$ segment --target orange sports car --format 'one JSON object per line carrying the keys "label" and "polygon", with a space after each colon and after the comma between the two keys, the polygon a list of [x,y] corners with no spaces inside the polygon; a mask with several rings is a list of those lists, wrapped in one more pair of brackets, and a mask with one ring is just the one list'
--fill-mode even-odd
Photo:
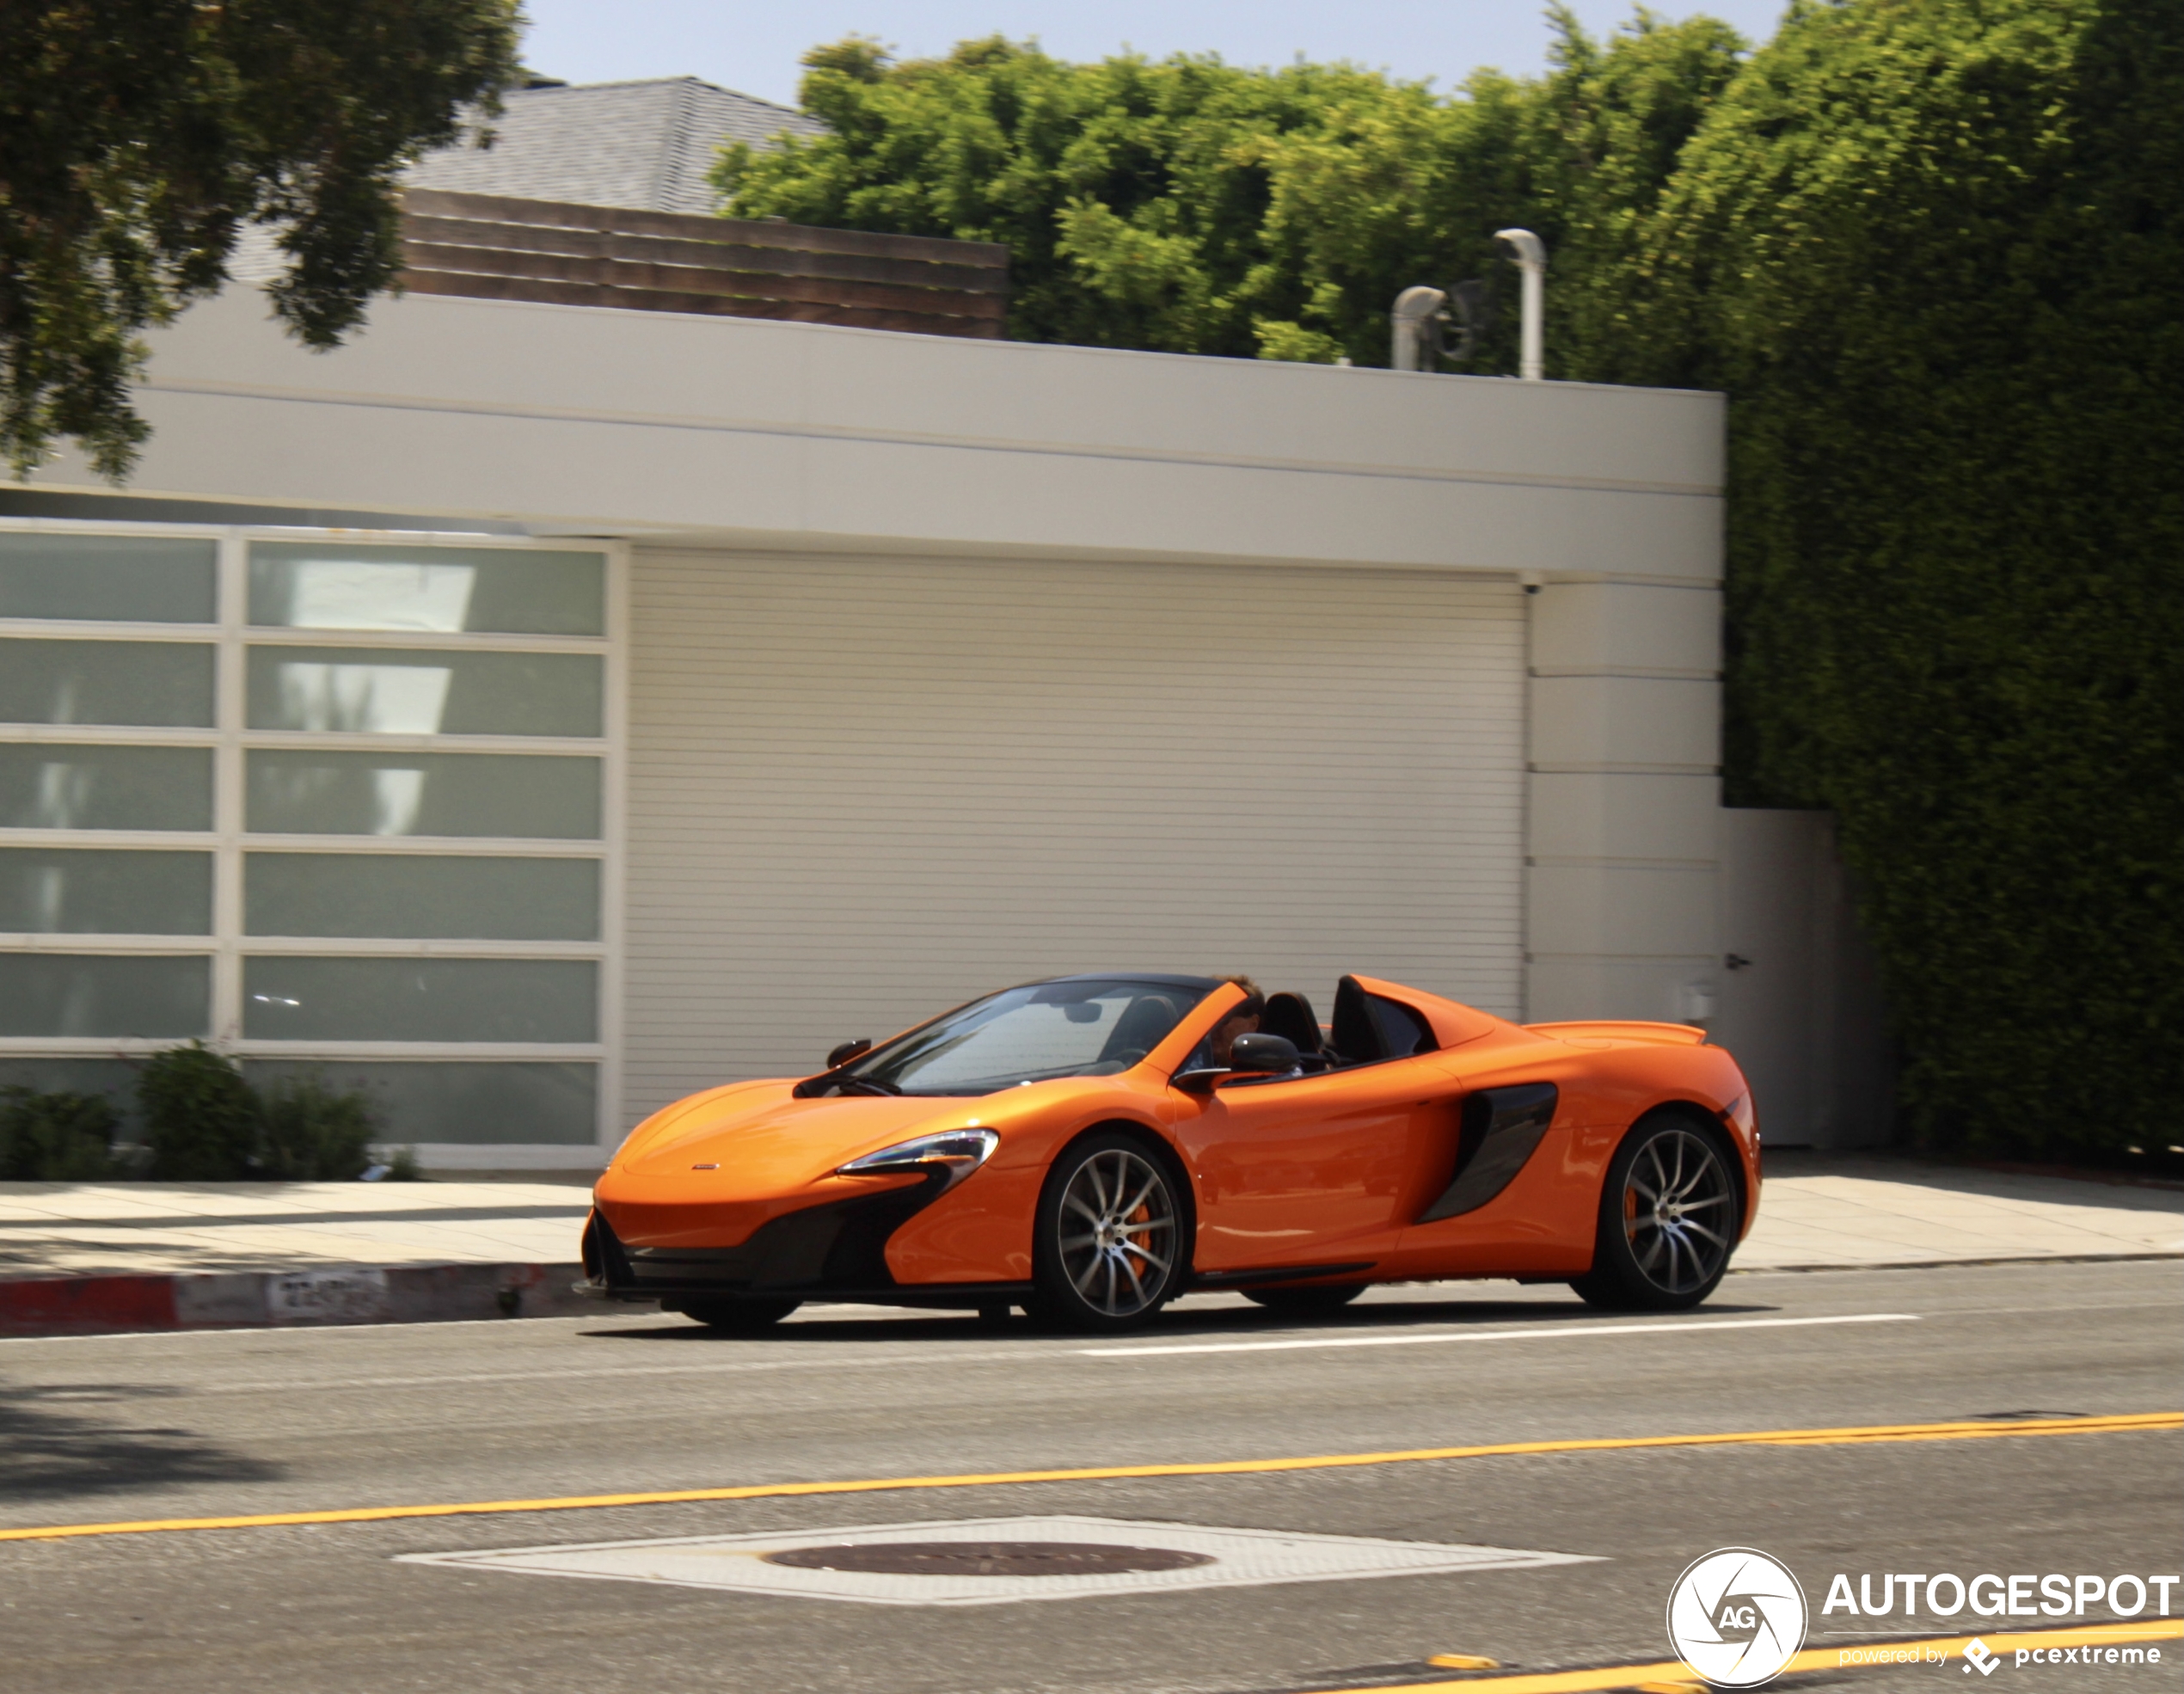
{"label": "orange sports car", "polygon": [[1521,1025],[1390,981],[1343,977],[1325,1028],[1300,994],[1258,994],[1236,980],[1148,973],[1071,976],[1010,988],[963,1005],[880,1044],[845,1043],[817,1076],[724,1085],[677,1102],[637,1126],[598,1182],[582,1243],[588,1290],[612,1299],[650,1300],[722,1329],[754,1329],[813,1299],[973,1310],[1000,1317],[1019,1304],[1047,1323],[1098,1332],[1137,1327],[1183,1292],[1230,1288],[1277,1310],[1330,1310],[1377,1282],[1482,1277],[1568,1282],[1588,1303],[1617,1309],[1684,1310],[1708,1298],[1753,1219],[1760,1183],[1759,1138],[1748,1085],[1734,1061],[1696,1028],[1635,1021]]}

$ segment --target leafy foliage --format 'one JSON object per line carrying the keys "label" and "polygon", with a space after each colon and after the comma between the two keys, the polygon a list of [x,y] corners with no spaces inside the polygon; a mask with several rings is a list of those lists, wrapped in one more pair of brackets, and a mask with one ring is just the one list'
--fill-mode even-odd
{"label": "leafy foliage", "polygon": [[370,1147],[376,1124],[362,1093],[334,1089],[316,1077],[305,1077],[279,1081],[261,1095],[261,1126],[257,1174],[271,1180],[313,1181],[349,1181],[359,1177],[372,1163]]}
{"label": "leafy foliage", "polygon": [[360,1177],[371,1163],[370,1146],[376,1124],[361,1092],[336,1090],[310,1076],[279,1080],[262,1093],[252,1086],[236,1061],[198,1042],[156,1053],[141,1070],[136,1087],[150,1157],[146,1175],[158,1181],[347,1181]]}
{"label": "leafy foliage", "polygon": [[[963,44],[945,59],[895,64],[874,43],[855,38],[808,53],[801,100],[832,132],[766,154],[732,149],[715,175],[733,215],[1004,242],[1011,249],[1011,333],[1015,338],[1195,353],[1385,364],[1390,302],[1403,285],[1498,270],[1492,231],[1525,217],[1549,242],[1614,240],[1624,204],[1649,205],[1711,93],[1733,72],[1739,38],[1713,21],[1662,26],[1647,16],[1601,47],[1559,9],[1559,69],[1542,83],[1481,73],[1453,100],[1346,64],[1239,70],[1209,56],[1069,64],[997,37]],[[1485,365],[1513,365],[1512,331]]]}
{"label": "leafy foliage", "polygon": [[2184,29],[2172,0],[1855,0],[1801,7],[1712,110],[1621,279],[1629,335],[1600,375],[1719,385],[1732,393],[1730,770],[1733,798],[1834,809],[1884,963],[1908,1061],[1904,1091],[1914,1128],[1929,1140],[2041,1151],[2169,1139],[2184,1080],[2184,800],[2177,746],[2184,705]]}
{"label": "leafy foliage", "polygon": [[367,298],[391,284],[398,265],[395,176],[418,152],[456,140],[466,104],[496,112],[498,93],[516,77],[517,0],[11,0],[0,9],[0,451],[23,476],[64,436],[80,439],[101,473],[119,480],[149,433],[127,395],[144,355],[137,334],[218,288],[241,230],[252,221],[278,225],[289,269],[272,291],[276,312],[307,346],[329,347],[360,321]]}
{"label": "leafy foliage", "polygon": [[255,1176],[260,1114],[258,1100],[235,1061],[198,1041],[154,1054],[138,1075],[137,1091],[150,1157],[147,1176],[155,1181],[238,1181]]}
{"label": "leafy foliage", "polygon": [[41,1093],[19,1088],[0,1090],[0,1180],[22,1182],[82,1182],[103,1180],[119,1174],[112,1149],[120,1122],[112,1105],[101,1096],[59,1091]]}

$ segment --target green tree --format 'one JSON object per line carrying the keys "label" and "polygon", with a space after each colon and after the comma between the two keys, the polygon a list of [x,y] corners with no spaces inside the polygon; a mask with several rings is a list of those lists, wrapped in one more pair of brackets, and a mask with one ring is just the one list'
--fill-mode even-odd
{"label": "green tree", "polygon": [[[1532,226],[1557,249],[1558,313],[1565,256],[1580,277],[1658,198],[1682,144],[1737,65],[1739,38],[1710,19],[1665,26],[1644,13],[1602,45],[1558,6],[1555,71],[1542,80],[1481,72],[1451,98],[1345,64],[1241,70],[1209,56],[1069,64],[997,38],[965,43],[945,58],[895,64],[876,44],[856,37],[807,53],[801,100],[832,132],[766,153],[735,148],[715,177],[732,215],[1005,242],[1011,250],[1013,337],[1191,353],[1386,364],[1389,305],[1403,286],[1500,271],[1492,232],[1513,222]],[[1513,365],[1512,325],[1494,342],[1481,369]],[[1558,335],[1554,356],[1565,368],[1579,356],[1575,339]]]}
{"label": "green tree", "polygon": [[420,152],[457,140],[467,107],[497,112],[499,93],[517,77],[518,0],[10,0],[0,8],[0,453],[25,476],[65,437],[78,440],[103,476],[122,477],[149,432],[128,397],[144,354],[138,334],[219,288],[240,232],[251,222],[276,225],[288,268],[271,289],[275,311],[307,346],[330,347],[361,320],[368,298],[392,283],[399,265],[396,176]]}
{"label": "green tree", "polygon": [[2184,1072],[2184,15],[2174,0],[1807,0],[1715,104],[1618,274],[1598,285],[1625,333],[1593,347],[1597,376],[1719,386],[1732,395],[1729,604],[1732,796],[1833,809],[1880,948],[1905,1048],[1911,1122],[1928,1139],[2037,1151],[2170,1140]]}

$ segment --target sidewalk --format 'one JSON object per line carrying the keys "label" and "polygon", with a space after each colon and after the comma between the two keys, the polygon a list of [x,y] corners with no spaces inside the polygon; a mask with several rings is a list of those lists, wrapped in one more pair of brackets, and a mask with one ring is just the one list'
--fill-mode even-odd
{"label": "sidewalk", "polygon": [[1889,1154],[1788,1152],[1769,1155],[1758,1219],[1733,1260],[1735,1270],[1820,1269],[2015,1260],[2184,1255],[2184,1191],[1925,1163]]}
{"label": "sidewalk", "polygon": [[573,1292],[589,1187],[566,1182],[0,1184],[0,1335],[89,1333],[159,1329],[452,1320],[565,1314],[597,1309]]}
{"label": "sidewalk", "polygon": [[[570,1182],[420,1182],[415,1183],[0,1185],[0,1335],[237,1324],[377,1322],[552,1314],[592,1310],[571,1292],[589,1188]],[[2184,1192],[1925,1164],[1895,1157],[1789,1153],[1771,1157],[1758,1221],[1734,1261],[1737,1271],[1807,1270],[2021,1260],[2184,1255]]]}

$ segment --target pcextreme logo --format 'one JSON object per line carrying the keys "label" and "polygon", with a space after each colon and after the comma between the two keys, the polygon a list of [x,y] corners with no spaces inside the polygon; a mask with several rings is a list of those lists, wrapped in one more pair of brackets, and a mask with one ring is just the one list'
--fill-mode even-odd
{"label": "pcextreme logo", "polygon": [[1779,1674],[1804,1646],[1808,1610],[1801,1587],[1788,1568],[1768,1554],[1749,1548],[1727,1548],[1705,1555],[1686,1568],[1672,1587],[1667,1608],[1667,1631],[1672,1648],[1692,1669],[1717,1686],[1739,1690],[1760,1686]]}

